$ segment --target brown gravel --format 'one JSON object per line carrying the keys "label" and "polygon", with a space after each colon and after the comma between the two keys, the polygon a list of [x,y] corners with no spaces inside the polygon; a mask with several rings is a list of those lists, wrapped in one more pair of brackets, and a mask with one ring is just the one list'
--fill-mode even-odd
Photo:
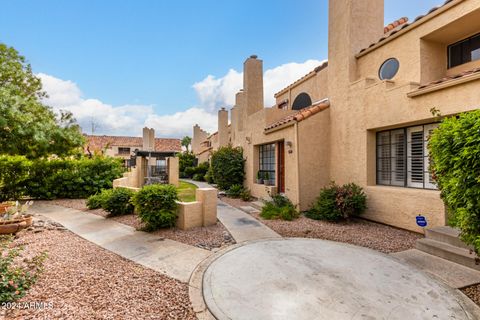
{"label": "brown gravel", "polygon": [[16,309],[7,311],[7,319],[196,319],[189,301],[187,285],[109,252],[67,231],[46,230],[40,233],[23,232],[16,242],[26,245],[25,254],[37,254],[45,250],[49,253],[45,262],[44,269],[37,282],[19,302],[23,303],[40,302],[53,304],[53,308],[37,309]]}
{"label": "brown gravel", "polygon": [[[276,232],[285,237],[293,237],[316,238],[348,243],[373,249],[382,252],[387,253],[403,251],[414,247],[416,240],[423,237],[421,234],[361,219],[354,219],[349,222],[342,222],[334,223],[323,221],[318,221],[307,218],[303,215],[299,218],[293,221],[273,220],[266,220],[260,217],[259,214],[251,214],[256,218]],[[231,205],[236,207],[252,205],[251,203],[243,201],[239,199],[232,199],[225,197],[221,199]]]}
{"label": "brown gravel", "polygon": [[[223,224],[217,221],[216,225],[205,227],[200,227],[188,230],[181,230],[176,228],[156,230],[150,233],[166,239],[170,239],[176,241],[210,250],[230,245],[235,242]],[[44,201],[40,201],[43,203],[63,206],[84,211],[106,217],[108,216],[108,212],[101,209],[92,210],[88,210],[85,199],[56,199],[58,200]],[[143,226],[138,216],[133,214],[131,215],[127,215],[111,217],[109,219],[131,226],[137,229],[141,229]]]}
{"label": "brown gravel", "polygon": [[478,305],[480,306],[480,284],[476,284],[465,288],[459,289],[466,295],[474,302]]}

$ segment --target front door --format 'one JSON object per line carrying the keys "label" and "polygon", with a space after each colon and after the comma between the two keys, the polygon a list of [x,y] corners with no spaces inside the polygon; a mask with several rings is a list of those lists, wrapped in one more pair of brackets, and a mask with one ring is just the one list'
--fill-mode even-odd
{"label": "front door", "polygon": [[279,194],[280,193],[284,193],[285,191],[285,148],[284,141],[280,141],[279,143],[278,141],[278,146],[277,151],[278,149],[277,159],[278,159],[277,163],[278,181],[277,185]]}

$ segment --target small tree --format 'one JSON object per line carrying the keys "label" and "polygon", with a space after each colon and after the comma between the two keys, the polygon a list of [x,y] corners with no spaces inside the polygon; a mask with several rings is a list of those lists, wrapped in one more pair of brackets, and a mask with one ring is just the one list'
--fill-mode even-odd
{"label": "small tree", "polygon": [[48,107],[42,104],[40,98],[47,96],[42,90],[41,81],[32,72],[30,65],[26,63],[25,58],[18,53],[15,49],[0,43],[0,153],[15,155],[24,155],[30,158],[44,157],[53,154],[64,156],[80,152],[80,147],[84,144],[84,139],[71,113],[62,111],[58,116]]}
{"label": "small tree", "polygon": [[221,190],[229,190],[234,185],[243,185],[245,176],[244,167],[245,161],[243,158],[243,152],[242,148],[238,147],[235,148],[230,145],[225,147],[220,148],[212,154],[211,163],[213,179]]}
{"label": "small tree", "polygon": [[185,146],[186,151],[189,152],[190,147],[192,140],[192,138],[188,136],[186,136],[181,140],[181,144],[184,148]]}
{"label": "small tree", "polygon": [[458,227],[461,231],[461,239],[467,243],[474,246],[476,251],[480,253],[480,109],[453,117],[445,118],[437,129],[432,133],[428,145],[430,152],[432,174],[441,192],[442,198],[447,207],[450,217],[449,221],[452,226]]}

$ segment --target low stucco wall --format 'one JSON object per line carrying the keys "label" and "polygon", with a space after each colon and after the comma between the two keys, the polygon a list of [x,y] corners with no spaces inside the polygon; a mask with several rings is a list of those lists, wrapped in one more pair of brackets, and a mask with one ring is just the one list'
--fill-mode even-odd
{"label": "low stucco wall", "polygon": [[442,200],[441,200],[439,191],[408,188],[381,186],[368,186],[364,189],[367,195],[367,204],[368,208],[363,217],[372,220],[417,232],[423,232],[422,228],[416,226],[416,221],[415,217],[420,214],[426,217],[428,223],[428,227],[445,226],[445,208]]}
{"label": "low stucco wall", "polygon": [[176,225],[179,229],[186,230],[198,227],[214,225],[217,221],[217,189],[211,188],[200,188],[196,190],[196,202],[177,202],[178,206],[178,217]]}

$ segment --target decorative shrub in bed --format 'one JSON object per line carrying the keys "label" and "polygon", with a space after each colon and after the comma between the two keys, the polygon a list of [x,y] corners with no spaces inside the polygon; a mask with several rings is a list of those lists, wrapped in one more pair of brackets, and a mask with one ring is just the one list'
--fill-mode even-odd
{"label": "decorative shrub in bed", "polygon": [[267,201],[264,205],[260,214],[261,217],[265,219],[280,219],[290,221],[295,219],[299,216],[299,212],[298,212],[293,204],[287,197],[280,195],[272,195],[272,201]]}
{"label": "decorative shrub in bed", "polygon": [[347,219],[354,216],[357,216],[363,213],[367,207],[366,204],[366,196],[361,187],[353,183],[346,184],[342,186],[339,186],[333,183],[331,185],[322,189],[319,196],[311,209],[306,212],[306,216],[313,219],[320,220],[337,221],[343,219]]}
{"label": "decorative shrub in bed", "polygon": [[149,185],[144,187],[133,196],[132,201],[140,218],[145,224],[147,232],[149,231],[164,227],[171,227],[175,225],[177,214],[177,207],[176,200],[178,200],[178,196],[176,187],[169,185]]}
{"label": "decorative shrub in bed", "polygon": [[104,190],[100,197],[101,206],[105,211],[109,212],[111,216],[124,215],[133,213],[134,209],[131,199],[135,192],[129,189],[125,188],[114,188],[116,189]]}

